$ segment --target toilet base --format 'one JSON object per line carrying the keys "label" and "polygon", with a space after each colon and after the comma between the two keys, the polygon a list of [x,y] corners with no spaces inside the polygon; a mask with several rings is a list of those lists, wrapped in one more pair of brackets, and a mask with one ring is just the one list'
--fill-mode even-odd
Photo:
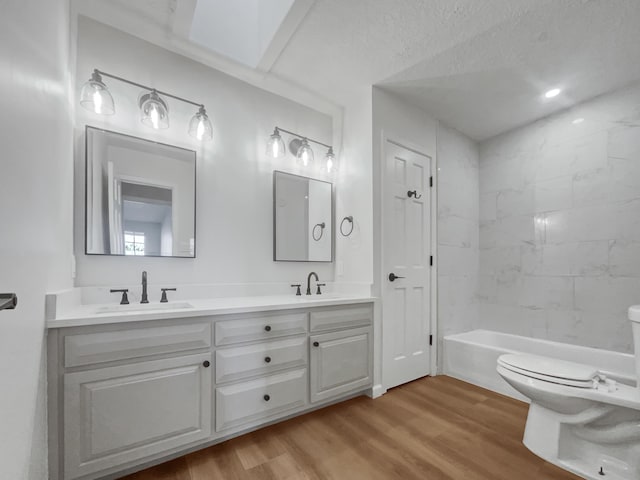
{"label": "toilet base", "polygon": [[[612,441],[600,442],[587,440],[581,432],[592,427],[597,428],[602,425],[615,424],[624,422],[640,424],[640,411],[618,408],[608,412],[604,411],[599,418],[591,419],[586,423],[575,423],[566,417],[532,402],[528,414],[523,443],[531,452],[553,464],[589,480],[636,480],[640,478],[640,439],[627,440],[617,443]],[[602,469],[604,476],[599,473]]]}

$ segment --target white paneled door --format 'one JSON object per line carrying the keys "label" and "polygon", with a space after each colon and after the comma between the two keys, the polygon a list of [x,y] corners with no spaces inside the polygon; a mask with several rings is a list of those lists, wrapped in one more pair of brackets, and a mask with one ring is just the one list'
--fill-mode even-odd
{"label": "white paneled door", "polygon": [[406,148],[387,139],[384,144],[383,209],[383,254],[382,265],[384,277],[382,281],[383,311],[383,384],[387,389],[430,374],[430,347],[429,343],[431,302],[430,266],[431,246],[431,196],[430,183],[432,159],[428,156]]}

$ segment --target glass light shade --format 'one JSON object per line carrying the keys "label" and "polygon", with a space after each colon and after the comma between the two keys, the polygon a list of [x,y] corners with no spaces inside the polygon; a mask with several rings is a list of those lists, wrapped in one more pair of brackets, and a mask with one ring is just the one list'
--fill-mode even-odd
{"label": "glass light shade", "polygon": [[285,153],[285,146],[283,141],[279,133],[278,127],[270,137],[268,142],[266,152],[267,156],[275,159],[283,157]]}
{"label": "glass light shade", "polygon": [[323,167],[326,172],[330,174],[337,172],[338,168],[338,162],[334,155],[332,147],[330,147],[325,156],[324,163]]}
{"label": "glass light shade", "polygon": [[168,107],[166,103],[158,94],[154,89],[150,93],[142,93],[139,98],[139,103],[141,114],[141,119],[142,123],[155,129],[165,129],[169,127],[169,122]]}
{"label": "glass light shade", "polygon": [[103,83],[101,75],[96,71],[94,71],[90,79],[82,86],[80,97],[80,102],[81,106],[88,110],[101,115],[111,115],[115,113],[115,108],[113,98],[105,84]]}
{"label": "glass light shade", "polygon": [[213,128],[205,109],[202,105],[198,112],[194,115],[190,121],[188,131],[189,135],[200,141],[207,140],[212,140],[213,136]]}
{"label": "glass light shade", "polygon": [[313,150],[310,147],[306,138],[304,138],[298,150],[296,155],[298,164],[306,167],[313,162],[314,158]]}

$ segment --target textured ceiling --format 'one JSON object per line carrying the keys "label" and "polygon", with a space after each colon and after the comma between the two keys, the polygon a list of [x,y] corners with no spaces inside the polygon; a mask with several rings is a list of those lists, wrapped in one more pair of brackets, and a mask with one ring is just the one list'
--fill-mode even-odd
{"label": "textured ceiling", "polygon": [[[378,84],[477,140],[482,140],[634,81],[640,77],[639,47],[640,43],[640,0],[316,0],[269,72],[342,105],[348,104],[350,97],[366,86]],[[196,3],[192,0],[92,0],[109,7],[123,9],[161,27],[169,35],[181,35],[172,25],[182,5]],[[555,85],[564,88],[563,94],[552,100],[542,100],[541,93]]]}
{"label": "textured ceiling", "polygon": [[[443,0],[421,1],[389,0],[318,0],[272,70],[279,75],[301,83],[343,104],[357,87],[376,84],[396,93],[410,103],[420,106],[436,117],[477,140],[485,139],[628,83],[640,77],[639,47],[640,43],[640,0],[519,0],[461,1]],[[552,100],[541,99],[541,93],[555,86],[562,86],[564,94]]]}

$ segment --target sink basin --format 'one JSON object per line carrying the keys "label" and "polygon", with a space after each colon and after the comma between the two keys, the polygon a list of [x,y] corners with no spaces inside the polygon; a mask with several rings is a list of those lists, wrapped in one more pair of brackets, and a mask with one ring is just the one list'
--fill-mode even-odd
{"label": "sink basin", "polygon": [[132,304],[126,305],[115,305],[103,306],[96,309],[95,314],[126,313],[134,312],[141,313],[149,311],[155,311],[176,310],[193,308],[193,306],[187,302],[171,302],[167,303]]}
{"label": "sink basin", "polygon": [[628,313],[628,319],[634,322],[640,322],[640,305],[634,305],[629,308]]}

